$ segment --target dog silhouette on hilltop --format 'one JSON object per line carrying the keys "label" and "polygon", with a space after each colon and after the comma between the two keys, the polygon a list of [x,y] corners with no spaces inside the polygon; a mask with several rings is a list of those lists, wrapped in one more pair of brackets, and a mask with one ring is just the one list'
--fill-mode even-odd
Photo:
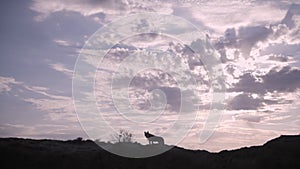
{"label": "dog silhouette on hilltop", "polygon": [[157,144],[164,145],[164,139],[162,137],[153,135],[154,134],[149,133],[149,131],[145,132],[144,133],[145,136],[148,140],[150,145],[151,144]]}

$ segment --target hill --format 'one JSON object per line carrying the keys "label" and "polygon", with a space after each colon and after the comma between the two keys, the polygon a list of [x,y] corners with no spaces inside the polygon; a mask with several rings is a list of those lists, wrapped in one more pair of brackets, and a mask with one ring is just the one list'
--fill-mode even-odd
{"label": "hill", "polygon": [[[165,153],[151,157],[139,159],[122,157],[112,154],[101,148],[91,141],[74,140],[72,141],[45,140],[38,140],[15,138],[0,138],[0,150],[1,168],[8,169],[18,168],[25,169],[94,169],[155,169],[165,169],[182,168],[187,169],[191,168],[200,169],[219,169],[223,168],[238,169],[252,169],[254,168],[259,169],[280,168],[287,169],[300,168],[300,135],[296,136],[281,136],[268,142],[261,146],[249,147],[228,151],[222,151],[218,153],[212,153],[202,150],[189,150],[178,147],[175,147]],[[141,149],[150,150],[152,145],[137,145]],[[111,144],[112,147],[121,146],[116,144]]]}

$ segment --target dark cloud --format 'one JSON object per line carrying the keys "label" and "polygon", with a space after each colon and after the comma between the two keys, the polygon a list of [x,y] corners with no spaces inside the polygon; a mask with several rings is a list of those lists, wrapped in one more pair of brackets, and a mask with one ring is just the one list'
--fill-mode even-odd
{"label": "dark cloud", "polygon": [[299,54],[300,44],[293,44],[279,43],[281,44],[276,44],[269,46],[259,53],[262,55],[270,55],[268,54],[276,55],[280,55],[296,57],[294,56],[300,56]]}
{"label": "dark cloud", "polygon": [[249,57],[250,55],[251,50],[258,42],[266,40],[272,33],[272,29],[268,28],[264,26],[250,26],[246,27],[241,27],[237,30],[234,28],[228,28],[225,32],[223,37],[214,44],[214,46],[218,51],[220,53],[223,64],[224,63],[231,60],[226,56],[226,49],[229,48],[236,48],[237,50],[234,57],[237,58],[239,54],[239,52],[243,54],[244,57]]}
{"label": "dark cloud", "polygon": [[184,112],[186,113],[193,112],[196,110],[194,109],[199,100],[193,91],[189,89],[184,89],[176,87],[172,87],[162,86],[155,89],[161,90],[165,95],[167,100],[167,109],[176,112]]}
{"label": "dark cloud", "polygon": [[255,110],[259,107],[263,105],[263,100],[258,98],[254,98],[249,94],[241,94],[235,97],[231,100],[229,102],[227,106],[227,109],[232,110]]}
{"label": "dark cloud", "polygon": [[[177,83],[171,75],[162,71],[156,70],[147,71],[141,72],[134,77],[131,82],[129,88],[129,98],[133,107],[141,110],[145,110],[149,109],[152,105],[150,100],[157,101],[162,100],[160,101],[166,100],[166,109],[171,111],[180,112],[182,101],[183,100],[189,101],[193,99],[193,92],[189,93],[189,90],[176,87]],[[114,79],[115,84],[123,84],[116,81],[122,81],[122,78],[130,78],[128,77],[123,77],[118,79]],[[184,96],[190,96],[187,98],[181,98]],[[123,87],[125,86],[120,85]]]}
{"label": "dark cloud", "polygon": [[252,48],[257,42],[266,40],[268,36],[272,33],[272,30],[263,26],[255,26],[251,27],[243,27],[239,28],[238,33],[238,45],[241,51],[244,55],[244,56],[248,57]]}
{"label": "dark cloud", "polygon": [[122,43],[119,43],[113,46],[113,47],[109,49],[109,51],[105,57],[105,58],[109,60],[117,63],[121,63],[122,61],[128,57],[134,52],[138,50],[138,48],[134,46]]}
{"label": "dark cloud", "polygon": [[248,72],[239,77],[239,79],[240,79],[238,83],[234,84],[234,87],[227,90],[230,91],[242,92],[255,93],[264,93],[263,88],[263,84],[256,79],[253,74]]}
{"label": "dark cloud", "polygon": [[[217,50],[221,56],[221,59],[223,63],[231,61],[226,54],[227,48],[232,48],[236,49],[236,53],[234,55],[234,60],[241,54],[246,58],[251,57],[250,53],[253,47],[259,42],[265,41],[269,39],[274,40],[278,39],[284,36],[285,41],[289,42],[298,43],[300,35],[299,34],[300,30],[297,24],[297,20],[296,16],[299,16],[300,12],[300,5],[296,4],[292,4],[287,12],[285,16],[280,23],[275,23],[270,26],[261,25],[257,26],[244,26],[237,29],[233,28],[229,28],[225,31],[224,35],[217,40],[214,45]],[[290,44],[284,44],[280,43],[278,44],[269,46],[265,50],[261,51],[261,55],[269,54],[273,54],[273,51],[277,52],[275,54],[289,55],[292,56],[300,50],[298,48],[294,49]],[[280,48],[283,46],[284,49]],[[277,61],[282,61],[281,59]]]}
{"label": "dark cloud", "polygon": [[187,45],[183,45],[179,43],[170,42],[169,45],[168,51],[176,54],[186,60],[187,60],[188,65],[191,70],[195,70],[193,69],[198,66],[202,66],[204,65],[199,56]]}
{"label": "dark cloud", "polygon": [[293,101],[279,98],[273,98],[272,100],[266,99],[265,99],[261,96],[257,95],[255,98],[251,93],[244,93],[236,96],[230,100],[229,101],[227,104],[227,109],[230,110],[256,110],[261,107],[263,107],[267,105],[291,104]]}
{"label": "dark cloud", "polygon": [[[165,96],[167,106],[167,110],[178,112],[183,111],[188,111],[184,108],[186,107],[181,107],[182,103],[186,105],[192,103],[196,97],[193,91],[191,91],[188,89],[182,89],[178,87],[176,87],[176,83],[168,74],[162,73],[157,76],[149,74],[147,77],[144,77],[136,76],[133,80],[131,84],[131,90],[133,98],[131,99],[135,100],[135,98],[141,98],[137,101],[139,101],[138,105],[139,109],[147,109],[151,106],[149,98],[145,95],[149,95],[152,91],[157,90],[161,91]],[[154,98],[154,100],[159,100],[159,98]]]}
{"label": "dark cloud", "polygon": [[169,87],[163,86],[158,88],[156,88],[162,91],[165,95],[167,100],[167,104],[171,107],[168,108],[171,109],[173,111],[179,112],[180,110],[181,105],[181,101],[182,97],[180,88],[174,87]]}
{"label": "dark cloud", "polygon": [[264,94],[268,92],[294,92],[295,90],[300,88],[300,70],[295,68],[292,68],[288,66],[284,66],[286,67],[280,68],[276,67],[270,70],[267,74],[260,76],[256,76],[256,77],[252,74],[250,73],[246,73],[240,77],[240,78],[239,82],[235,84],[233,88],[229,89],[229,91],[246,92],[253,93]]}
{"label": "dark cloud", "polygon": [[282,62],[286,62],[290,60],[288,56],[284,56],[280,55],[279,56],[273,55],[271,57],[270,55],[268,59],[271,60]]}
{"label": "dark cloud", "polygon": [[[159,86],[155,87],[154,87],[143,90],[140,90],[134,89],[132,94],[131,95],[130,99],[135,102],[132,102],[133,106],[141,110],[148,110],[151,106],[155,106],[155,103],[155,102],[160,101],[166,100],[166,110],[177,112],[184,111],[181,107],[181,105],[185,100],[188,101],[192,98],[182,98],[182,92],[186,93],[189,91],[184,91],[177,87]],[[156,90],[160,90],[159,94],[157,91],[151,95],[152,99],[151,100],[149,96],[151,92],[155,91]],[[153,103],[154,105],[150,105],[152,104],[150,100],[154,101]],[[162,98],[164,94],[165,98]]]}
{"label": "dark cloud", "polygon": [[169,74],[165,72],[158,70],[154,70],[150,71],[146,71],[135,76],[131,82],[131,86],[136,88],[151,89],[161,86],[172,86],[177,84],[175,79]]}
{"label": "dark cloud", "polygon": [[224,37],[225,43],[226,46],[231,47],[235,47],[237,42],[238,36],[237,38],[236,31],[234,28],[230,28],[226,30],[225,33]]}
{"label": "dark cloud", "polygon": [[273,69],[268,73],[264,76],[262,77],[264,85],[264,87],[266,90],[271,92],[275,91],[288,92],[292,92],[299,88],[300,88],[300,70],[298,69],[292,69],[291,67],[287,66],[285,67],[284,67],[278,71],[277,70],[276,68]]}
{"label": "dark cloud", "polygon": [[300,15],[300,5],[298,4],[292,4],[289,9],[281,23],[286,25],[291,29],[295,27],[296,25],[295,21],[293,19],[294,15]]}

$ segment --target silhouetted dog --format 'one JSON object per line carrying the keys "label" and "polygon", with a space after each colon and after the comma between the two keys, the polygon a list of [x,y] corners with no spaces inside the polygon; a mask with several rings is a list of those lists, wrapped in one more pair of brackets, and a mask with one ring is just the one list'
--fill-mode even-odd
{"label": "silhouetted dog", "polygon": [[144,133],[145,137],[148,139],[149,143],[149,144],[153,144],[157,143],[158,144],[162,144],[163,146],[164,142],[164,139],[162,137],[156,136],[152,134],[149,133],[149,131],[145,132]]}

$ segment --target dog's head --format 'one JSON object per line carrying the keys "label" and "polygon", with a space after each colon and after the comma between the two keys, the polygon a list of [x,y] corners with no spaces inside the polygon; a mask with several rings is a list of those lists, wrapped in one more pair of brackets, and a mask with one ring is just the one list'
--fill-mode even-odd
{"label": "dog's head", "polygon": [[149,131],[145,131],[147,132],[144,132],[145,137],[148,138],[149,136]]}

